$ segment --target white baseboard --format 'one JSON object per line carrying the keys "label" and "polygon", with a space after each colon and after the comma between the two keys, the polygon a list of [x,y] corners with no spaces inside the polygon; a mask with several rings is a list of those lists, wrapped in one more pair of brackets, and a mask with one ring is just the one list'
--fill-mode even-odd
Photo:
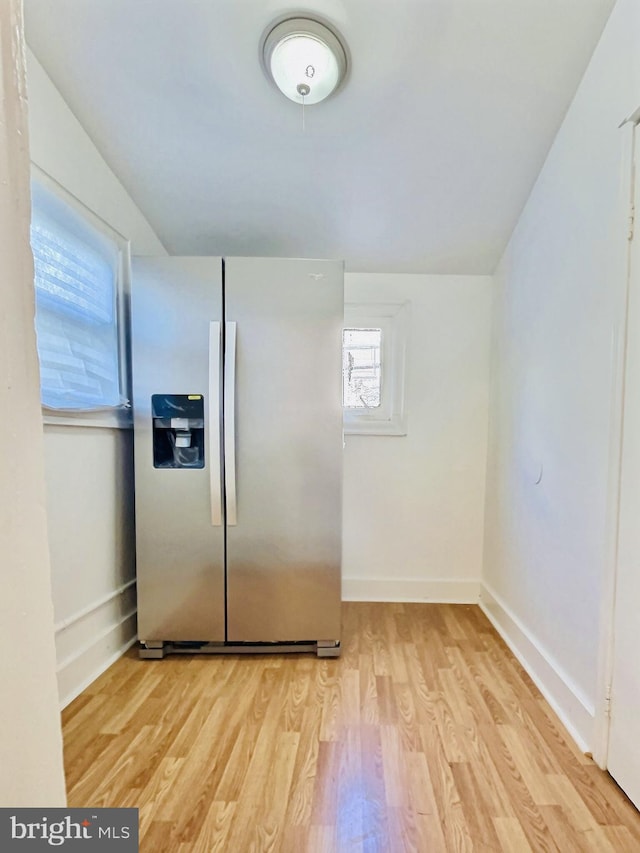
{"label": "white baseboard", "polygon": [[129,582],[62,621],[56,627],[57,675],[60,707],[64,708],[125,652],[137,639],[135,586]]}
{"label": "white baseboard", "polygon": [[[72,665],[58,672],[59,706],[61,711],[67,706],[128,650],[137,640],[137,635],[134,624],[133,629],[133,635],[119,645],[115,645],[113,641],[104,642],[93,647],[94,651],[90,658],[86,657],[82,660],[76,659]],[[122,640],[122,633],[131,635],[131,630],[122,631],[120,626],[115,626],[114,635],[118,635],[118,640]]]}
{"label": "white baseboard", "polygon": [[481,585],[479,580],[461,579],[457,580],[441,579],[428,580],[408,579],[376,579],[342,578],[342,600],[347,601],[403,602],[478,603]]}
{"label": "white baseboard", "polygon": [[595,709],[553,658],[542,646],[533,634],[519,619],[490,587],[482,583],[480,595],[480,607],[551,706],[582,752],[586,752],[592,749],[595,719]]}

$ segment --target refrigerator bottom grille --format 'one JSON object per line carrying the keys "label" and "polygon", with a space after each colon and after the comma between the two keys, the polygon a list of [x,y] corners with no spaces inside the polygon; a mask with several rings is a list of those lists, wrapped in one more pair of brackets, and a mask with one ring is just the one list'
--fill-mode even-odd
{"label": "refrigerator bottom grille", "polygon": [[314,653],[319,657],[339,657],[341,649],[339,642],[332,643],[309,641],[279,642],[249,643],[214,643],[193,641],[195,642],[170,642],[147,644],[139,643],[139,658],[144,659],[161,659],[168,654],[251,654],[294,653]]}

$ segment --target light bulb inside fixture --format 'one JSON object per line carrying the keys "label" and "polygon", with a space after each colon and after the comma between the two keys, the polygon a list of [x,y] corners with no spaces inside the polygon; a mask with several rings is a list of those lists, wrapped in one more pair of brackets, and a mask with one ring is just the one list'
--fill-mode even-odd
{"label": "light bulb inside fixture", "polygon": [[328,46],[312,36],[304,34],[293,34],[281,40],[276,46],[271,54],[270,65],[272,76],[278,87],[286,96],[295,102],[309,104],[317,103],[327,97],[335,88],[339,79],[339,70],[336,58]]}

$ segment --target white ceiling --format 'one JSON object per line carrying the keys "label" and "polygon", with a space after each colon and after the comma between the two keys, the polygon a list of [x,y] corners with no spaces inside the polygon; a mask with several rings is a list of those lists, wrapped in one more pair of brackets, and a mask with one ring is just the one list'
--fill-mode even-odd
{"label": "white ceiling", "polygon": [[[274,0],[25,0],[27,41],[88,133],[172,254],[276,255],[345,258],[348,270],[450,273],[490,273],[497,263],[604,26],[615,0],[298,0],[295,6]],[[284,98],[267,81],[259,63],[259,40],[268,23],[286,12],[315,11],[340,29],[353,59],[349,79],[338,95],[306,110],[306,131],[302,130],[301,108]]]}

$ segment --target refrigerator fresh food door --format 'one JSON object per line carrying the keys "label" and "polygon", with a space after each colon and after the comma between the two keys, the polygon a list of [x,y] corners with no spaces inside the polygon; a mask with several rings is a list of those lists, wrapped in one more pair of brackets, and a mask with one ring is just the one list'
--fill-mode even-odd
{"label": "refrigerator fresh food door", "polygon": [[231,498],[227,531],[227,635],[230,642],[327,641],[340,639],[342,478],[341,339],[343,316],[343,262],[325,261],[225,258],[225,458],[227,502]]}
{"label": "refrigerator fresh food door", "polygon": [[132,353],[134,400],[138,606],[138,631],[141,642],[174,641],[225,641],[224,550],[221,469],[222,266],[220,258],[134,258],[132,268]]}

